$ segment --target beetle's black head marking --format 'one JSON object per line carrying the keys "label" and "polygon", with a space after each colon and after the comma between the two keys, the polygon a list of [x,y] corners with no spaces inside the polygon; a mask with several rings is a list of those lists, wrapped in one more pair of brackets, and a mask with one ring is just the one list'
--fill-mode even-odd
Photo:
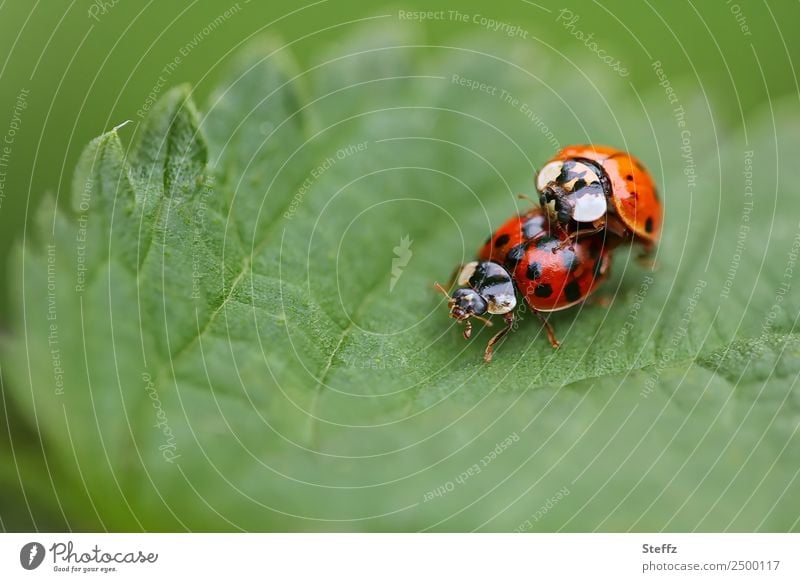
{"label": "beetle's black head marking", "polygon": [[552,182],[543,188],[540,194],[540,202],[543,208],[547,209],[551,216],[562,223],[567,223],[571,220],[575,205],[575,201],[566,190],[556,183]]}

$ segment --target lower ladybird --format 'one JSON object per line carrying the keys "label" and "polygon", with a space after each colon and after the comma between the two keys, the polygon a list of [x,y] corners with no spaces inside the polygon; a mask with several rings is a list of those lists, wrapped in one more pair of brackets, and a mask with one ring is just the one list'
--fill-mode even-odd
{"label": "lower ladybird", "polygon": [[514,217],[501,226],[486,242],[478,253],[477,260],[458,267],[454,281],[457,287],[451,294],[437,284],[438,288],[447,295],[450,316],[465,326],[463,337],[470,339],[472,331],[471,318],[491,324],[483,315],[503,315],[505,326],[489,340],[483,357],[487,363],[491,361],[494,347],[512,328],[519,295],[544,326],[552,347],[557,348],[559,343],[551,326],[542,314],[562,310],[583,302],[608,275],[611,251],[602,233],[584,237],[569,244],[563,244],[567,234],[560,229],[550,228],[545,212],[540,208],[535,208],[525,214]]}

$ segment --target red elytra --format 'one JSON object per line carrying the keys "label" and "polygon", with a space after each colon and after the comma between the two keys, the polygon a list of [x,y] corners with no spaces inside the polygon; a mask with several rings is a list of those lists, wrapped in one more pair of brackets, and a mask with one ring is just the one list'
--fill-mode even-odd
{"label": "red elytra", "polygon": [[584,301],[607,275],[609,270],[611,246],[605,242],[602,233],[579,238],[570,247],[560,245],[564,236],[549,229],[545,212],[540,208],[535,208],[524,214],[512,218],[502,225],[480,249],[477,256],[478,260],[495,262],[505,267],[511,275],[517,289],[531,308],[537,311],[546,312],[562,310]]}

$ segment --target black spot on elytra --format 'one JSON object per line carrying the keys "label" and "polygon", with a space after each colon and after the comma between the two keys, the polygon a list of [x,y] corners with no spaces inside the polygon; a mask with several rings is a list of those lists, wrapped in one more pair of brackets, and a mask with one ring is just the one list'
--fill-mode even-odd
{"label": "black spot on elytra", "polygon": [[503,234],[499,236],[498,236],[496,240],[495,241],[495,246],[499,248],[502,247],[508,243],[511,237],[507,234]]}
{"label": "black spot on elytra", "polygon": [[580,286],[577,280],[573,280],[564,287],[565,295],[568,301],[577,301],[581,296],[581,291]]}
{"label": "black spot on elytra", "polygon": [[522,243],[511,248],[506,255],[505,260],[505,266],[510,270],[514,269],[516,266],[522,259],[525,253],[526,245]]}
{"label": "black spot on elytra", "polygon": [[631,181],[633,180],[633,176],[630,174],[629,173],[626,177],[626,180]]}
{"label": "black spot on elytra", "polygon": [[551,285],[547,284],[537,284],[534,290],[534,295],[538,297],[545,298],[552,296],[552,289]]}
{"label": "black spot on elytra", "polygon": [[645,231],[648,233],[652,233],[653,229],[653,219],[652,217],[648,217],[645,222]]}
{"label": "black spot on elytra", "polygon": [[537,262],[534,261],[529,264],[526,271],[526,275],[529,280],[535,280],[540,278],[542,273],[541,272],[541,265]]}

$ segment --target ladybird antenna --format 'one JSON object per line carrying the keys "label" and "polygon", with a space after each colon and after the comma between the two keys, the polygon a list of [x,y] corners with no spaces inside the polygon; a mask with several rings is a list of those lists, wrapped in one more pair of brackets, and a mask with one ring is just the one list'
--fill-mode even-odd
{"label": "ladybird antenna", "polygon": [[494,346],[508,333],[513,329],[514,320],[514,316],[511,311],[504,316],[506,326],[502,329],[491,338],[487,344],[484,355],[484,360],[487,364],[491,362],[494,350]]}
{"label": "ladybird antenna", "polygon": [[433,286],[435,290],[440,291],[443,295],[449,299],[450,297],[449,293],[447,291],[442,285],[435,281],[434,286]]}

